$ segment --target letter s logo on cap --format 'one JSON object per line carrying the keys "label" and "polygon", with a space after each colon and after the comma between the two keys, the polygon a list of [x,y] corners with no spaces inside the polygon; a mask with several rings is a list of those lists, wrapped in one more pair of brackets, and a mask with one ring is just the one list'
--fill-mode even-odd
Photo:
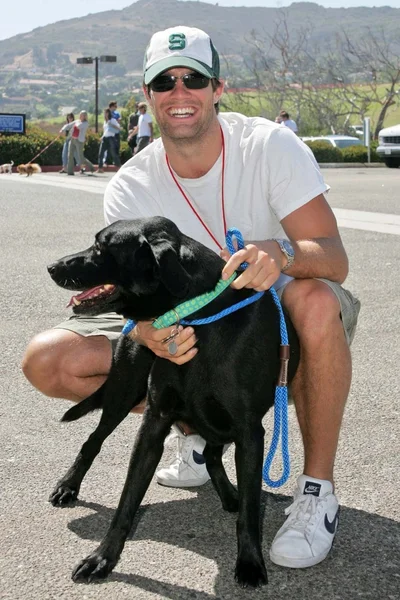
{"label": "letter s logo on cap", "polygon": [[169,37],[169,49],[172,50],[182,50],[185,48],[186,44],[186,38],[185,34],[181,33],[174,33],[176,34],[171,34]]}

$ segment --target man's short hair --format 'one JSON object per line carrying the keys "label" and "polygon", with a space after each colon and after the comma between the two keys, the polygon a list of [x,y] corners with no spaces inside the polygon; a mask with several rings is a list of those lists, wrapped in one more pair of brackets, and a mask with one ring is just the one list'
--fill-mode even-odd
{"label": "man's short hair", "polygon": [[281,110],[279,114],[280,117],[284,118],[289,119],[290,117],[289,113],[283,110]]}
{"label": "man's short hair", "polygon": [[142,108],[147,109],[147,104],[144,102],[139,102],[141,103],[137,103],[139,104],[137,105],[139,109]]}

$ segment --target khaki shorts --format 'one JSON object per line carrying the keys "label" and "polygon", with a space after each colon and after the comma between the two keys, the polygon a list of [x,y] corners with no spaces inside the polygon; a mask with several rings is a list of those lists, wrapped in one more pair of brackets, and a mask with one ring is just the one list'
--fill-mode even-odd
{"label": "khaki shorts", "polygon": [[[360,301],[356,298],[347,290],[337,283],[323,278],[316,278],[329,286],[336,296],[340,305],[340,314],[343,325],[344,331],[349,347],[354,339],[358,317],[361,305]],[[290,281],[277,290],[278,297],[281,298],[284,290]]]}
{"label": "khaki shorts", "polygon": [[[72,316],[66,321],[56,326],[55,328],[66,329],[74,332],[85,337],[100,335],[104,335],[111,341],[113,348],[115,348],[124,324],[124,319],[115,313],[108,313],[92,317],[76,316]],[[358,315],[360,310],[360,303],[352,294],[337,283],[324,279],[319,279],[330,287],[337,297],[340,304],[341,317],[346,338],[350,346],[355,334]],[[278,295],[280,298],[287,284],[278,290]]]}

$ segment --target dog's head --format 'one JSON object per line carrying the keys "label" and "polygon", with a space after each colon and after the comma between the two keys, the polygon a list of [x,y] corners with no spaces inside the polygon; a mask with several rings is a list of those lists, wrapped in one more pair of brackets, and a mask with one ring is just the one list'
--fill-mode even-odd
{"label": "dog's head", "polygon": [[[47,268],[52,278],[61,288],[84,291],[72,298],[70,304],[76,314],[97,314],[113,311],[136,320],[151,319],[169,310],[184,300],[199,294],[198,283],[201,276],[200,271],[207,271],[207,277],[210,283],[206,288],[213,289],[220,275],[223,263],[221,259],[211,251],[181,233],[174,223],[163,217],[115,222],[98,233],[95,237],[95,243],[85,251],[64,257]],[[204,252],[199,252],[203,257],[200,261],[196,258],[200,247]]]}

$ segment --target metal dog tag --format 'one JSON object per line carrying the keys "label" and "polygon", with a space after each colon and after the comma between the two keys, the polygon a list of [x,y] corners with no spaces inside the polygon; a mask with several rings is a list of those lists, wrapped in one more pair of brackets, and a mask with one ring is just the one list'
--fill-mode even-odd
{"label": "metal dog tag", "polygon": [[168,345],[168,351],[170,355],[174,355],[177,353],[178,347],[177,343],[175,342],[174,338],[179,335],[179,330],[177,327],[173,328],[170,335],[164,340],[163,341],[164,343],[169,342]]}
{"label": "metal dog tag", "polygon": [[178,346],[175,341],[173,341],[168,344],[168,351],[170,355],[174,355],[177,353],[178,347]]}

